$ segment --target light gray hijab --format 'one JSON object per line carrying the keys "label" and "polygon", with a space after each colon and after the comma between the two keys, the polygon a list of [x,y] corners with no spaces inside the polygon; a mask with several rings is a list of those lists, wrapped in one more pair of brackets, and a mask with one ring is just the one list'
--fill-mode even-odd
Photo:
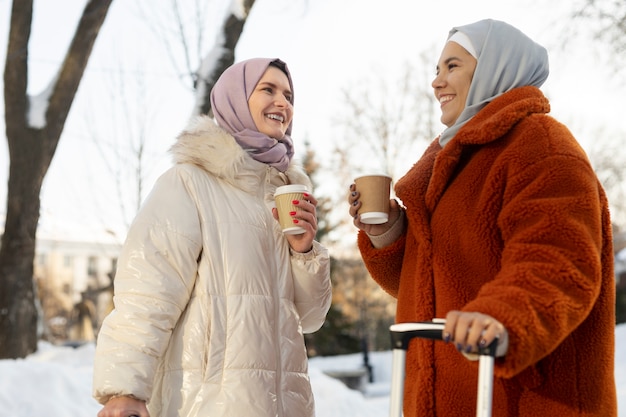
{"label": "light gray hijab", "polygon": [[476,54],[477,63],[470,87],[465,108],[456,121],[454,125],[444,130],[439,139],[440,146],[445,146],[465,123],[469,120],[491,101],[500,95],[517,87],[528,86],[540,87],[548,77],[549,71],[548,55],[546,49],[532,40],[519,30],[505,22],[489,19],[485,19],[472,24],[453,28],[449,33],[448,39],[459,30],[469,38]]}

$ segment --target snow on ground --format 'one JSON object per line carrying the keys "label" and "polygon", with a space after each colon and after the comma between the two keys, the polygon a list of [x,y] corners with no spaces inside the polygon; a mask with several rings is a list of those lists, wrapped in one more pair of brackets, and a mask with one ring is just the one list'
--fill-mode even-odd
{"label": "snow on ground", "polygon": [[[91,396],[91,385],[94,344],[87,344],[75,349],[55,346],[41,342],[38,352],[24,359],[14,360],[0,360],[0,417],[42,417],[95,416],[101,407]],[[389,393],[391,370],[391,352],[371,352],[368,358],[373,368],[373,383],[367,383],[362,391],[352,390],[339,381],[324,374],[323,371],[355,370],[362,366],[363,358],[361,354],[316,358],[310,360],[310,374],[316,401],[317,417],[384,417],[389,415]],[[616,327],[616,352],[615,373],[619,406],[619,417],[626,417],[626,323]]]}

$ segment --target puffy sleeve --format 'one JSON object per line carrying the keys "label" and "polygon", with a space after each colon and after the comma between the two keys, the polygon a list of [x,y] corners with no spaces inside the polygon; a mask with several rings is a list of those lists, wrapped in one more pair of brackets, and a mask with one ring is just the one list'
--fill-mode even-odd
{"label": "puffy sleeve", "polygon": [[189,299],[197,275],[197,261],[202,245],[199,219],[195,202],[189,190],[189,184],[178,168],[174,167],[162,175],[147,198],[130,229],[119,259],[114,284],[114,309],[105,320],[98,335],[94,366],[93,395],[103,405],[112,395],[130,395],[143,400],[149,400],[158,360],[166,349],[170,335]]}
{"label": "puffy sleeve", "polygon": [[327,249],[319,243],[314,240],[312,250],[306,253],[292,253],[291,260],[294,282],[295,305],[300,316],[303,333],[311,333],[317,331],[323,325],[332,300],[332,287],[330,277],[330,257]]}

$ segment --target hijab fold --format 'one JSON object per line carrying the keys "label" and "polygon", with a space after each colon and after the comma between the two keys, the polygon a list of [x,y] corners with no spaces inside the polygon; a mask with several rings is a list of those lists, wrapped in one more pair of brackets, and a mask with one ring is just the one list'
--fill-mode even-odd
{"label": "hijab fold", "polygon": [[287,127],[285,135],[281,138],[272,138],[258,131],[249,109],[248,100],[260,80],[270,64],[275,63],[287,76],[291,90],[293,91],[292,79],[286,64],[282,60],[271,58],[253,58],[235,64],[226,69],[219,78],[211,91],[210,98],[212,110],[218,125],[227,131],[235,138],[236,142],[256,160],[272,166],[282,172],[286,171],[294,154],[293,141],[290,136],[292,127],[292,123]]}
{"label": "hijab fold", "polygon": [[457,32],[461,32],[469,38],[477,56],[477,63],[470,87],[465,107],[454,124],[443,131],[439,139],[439,143],[442,147],[451,140],[461,127],[466,123],[484,107],[495,98],[517,87],[530,86],[540,87],[548,77],[549,71],[549,62],[546,49],[532,40],[516,28],[504,22],[490,19],[487,19],[463,26],[455,27],[449,32],[448,41]]}

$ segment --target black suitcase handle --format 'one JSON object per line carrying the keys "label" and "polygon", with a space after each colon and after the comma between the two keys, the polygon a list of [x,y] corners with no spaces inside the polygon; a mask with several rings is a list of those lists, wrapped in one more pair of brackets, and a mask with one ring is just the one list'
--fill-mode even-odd
{"label": "black suitcase handle", "polygon": [[[445,320],[433,320],[435,321],[421,322],[402,323],[391,325],[390,328],[391,344],[393,349],[397,349],[408,350],[409,343],[414,338],[420,338],[443,341],[443,329],[445,324]],[[498,339],[496,339],[486,347],[479,348],[477,354],[495,357]]]}
{"label": "black suitcase handle", "polygon": [[[434,340],[443,340],[443,331],[446,320],[436,319],[429,322],[400,323],[389,326],[393,351],[392,364],[392,375],[390,399],[390,417],[402,417],[402,411],[406,354],[411,340],[415,337]],[[493,388],[493,376],[496,350],[499,339],[495,339],[490,345],[479,349],[479,367],[476,417],[491,417]]]}

